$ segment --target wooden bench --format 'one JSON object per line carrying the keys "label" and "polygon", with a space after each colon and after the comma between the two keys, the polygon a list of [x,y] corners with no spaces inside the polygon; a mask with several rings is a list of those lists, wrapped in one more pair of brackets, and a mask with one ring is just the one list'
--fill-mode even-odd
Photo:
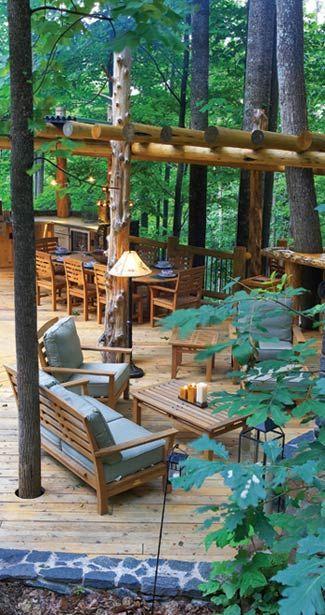
{"label": "wooden bench", "polygon": [[[153,434],[147,431],[140,437],[130,438],[129,434],[133,431],[136,425],[114,412],[117,417],[115,421],[123,421],[125,440],[121,443],[100,448],[96,441],[89,418],[92,412],[91,401],[89,403],[89,416],[85,415],[78,411],[58,394],[54,394],[50,389],[40,386],[40,417],[41,425],[51,437],[42,437],[42,449],[48,453],[79,477],[86,483],[96,490],[99,515],[108,512],[108,498],[159,477],[163,477],[163,485],[167,478],[167,458],[177,431],[173,429],[169,429]],[[108,465],[107,457],[147,444],[153,443],[161,440],[165,442],[163,455],[161,461],[146,466],[144,460],[144,467],[131,474],[123,473],[115,479],[109,482],[105,481],[105,472],[108,466],[114,470],[114,464]],[[17,400],[17,375],[15,369],[5,366],[12,387]],[[63,387],[78,386],[86,386],[88,382],[84,379],[73,383],[66,383]],[[94,410],[98,412],[99,407],[103,406],[102,412],[104,416],[110,410],[98,402]],[[68,455],[63,446],[75,452],[74,456]],[[63,384],[54,387],[55,391],[62,390]],[[79,395],[74,395],[82,403],[84,398]],[[55,444],[55,438],[60,444]],[[83,463],[77,459],[84,459]],[[141,453],[136,453],[141,458]],[[71,393],[70,398],[74,399]]]}
{"label": "wooden bench", "polygon": [[[209,395],[208,398],[208,408],[202,409],[178,398],[180,387],[187,383],[180,380],[172,380],[165,383],[136,390],[133,393],[133,419],[137,424],[141,425],[142,408],[147,408],[170,418],[176,426],[181,426],[199,435],[207,434],[212,440],[223,434],[236,429],[245,425],[248,415],[243,417],[235,416],[229,418],[227,411],[222,411],[215,414],[212,413],[215,403]],[[213,460],[213,453],[207,450],[207,456],[209,460]]]}
{"label": "wooden bench", "polygon": [[[196,354],[197,352],[217,343],[218,338],[218,334],[215,327],[198,327],[191,335],[185,339],[178,338],[177,332],[173,332],[170,342],[172,349],[172,357],[171,378],[174,379],[177,375],[178,367],[182,365],[182,358],[183,354]],[[210,383],[212,376],[212,370],[214,366],[214,355],[206,360],[206,380]]]}

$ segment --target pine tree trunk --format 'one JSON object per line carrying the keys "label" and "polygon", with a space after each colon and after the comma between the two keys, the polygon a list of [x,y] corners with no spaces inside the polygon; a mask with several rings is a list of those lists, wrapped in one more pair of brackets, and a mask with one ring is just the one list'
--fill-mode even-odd
{"label": "pine tree trunk", "polygon": [[[274,173],[265,172],[264,189],[263,215],[262,232],[262,247],[264,248],[269,246],[270,238],[270,229],[272,212],[274,177]],[[275,37],[273,50],[272,69],[271,91],[269,112],[268,117],[268,130],[276,133],[277,127],[278,105],[278,86],[277,73],[276,50],[276,29],[275,27],[274,37]]]}
{"label": "pine tree trunk", "polygon": [[19,496],[23,498],[35,498],[41,494],[40,428],[38,379],[37,326],[34,219],[33,210],[33,179],[25,172],[33,166],[34,153],[33,148],[33,135],[27,127],[33,115],[32,69],[31,28],[29,0],[9,0],[8,6],[10,64],[11,100],[11,136],[12,140],[11,163],[11,202],[13,218],[14,264],[15,326],[18,393],[19,457]]}
{"label": "pine tree trunk", "polygon": [[[189,70],[189,34],[186,28],[184,36],[184,48],[182,74],[180,92],[180,103],[178,127],[185,127],[187,92],[187,86]],[[182,225],[182,191],[183,181],[186,165],[180,162],[177,167],[175,187],[174,212],[173,227],[173,236],[180,236]],[[188,15],[185,19],[185,28],[190,24],[190,16]]]}
{"label": "pine tree trunk", "polygon": [[[272,61],[274,41],[275,15],[275,0],[250,0],[248,10],[245,82],[243,130],[252,130],[254,109],[260,109],[265,108],[268,113],[270,103],[271,89]],[[249,197],[250,191],[249,186],[250,180],[248,171],[243,170],[240,174],[240,183],[238,205],[237,237],[236,244],[248,247],[249,211]]]}
{"label": "pine tree trunk", "polygon": [[[131,154],[130,145],[123,141],[111,141],[112,155],[112,162],[111,173],[108,178],[108,183],[111,188],[110,193],[110,232],[108,238],[108,272],[125,250],[129,249],[129,234],[130,220],[129,207],[130,185],[130,170]],[[106,346],[122,346],[126,344],[126,326],[128,287],[128,282],[126,278],[108,276],[108,287],[105,320],[105,330],[101,340]],[[129,50],[125,48],[122,52],[114,54],[113,101],[112,109],[113,124],[123,126],[129,119],[130,83],[131,56]],[[104,358],[108,361],[114,360],[114,356],[107,353]]]}
{"label": "pine tree trunk", "polygon": [[[168,236],[168,229],[169,207],[169,199],[167,195],[166,196],[163,200],[163,232],[164,236]],[[168,162],[165,166],[164,181],[166,188],[168,188],[170,179],[170,176],[171,166]]]}
{"label": "pine tree trunk", "polygon": [[[303,13],[302,0],[277,0],[277,52],[280,107],[283,133],[299,134],[308,128],[307,123],[307,115],[304,70]],[[317,253],[322,251],[322,243],[318,213],[315,211],[316,197],[312,169],[305,169],[287,168],[286,173],[287,187],[290,205],[291,217],[291,230],[294,241],[294,250],[310,253]]]}
{"label": "pine tree trunk", "polygon": [[[208,125],[208,111],[200,111],[200,107],[208,102],[209,72],[209,0],[193,0],[192,29],[192,59],[191,82],[191,128],[204,131]],[[191,165],[190,168],[188,241],[189,245],[205,246],[206,228],[207,177],[207,166]],[[203,257],[195,257],[195,265],[202,264]]]}

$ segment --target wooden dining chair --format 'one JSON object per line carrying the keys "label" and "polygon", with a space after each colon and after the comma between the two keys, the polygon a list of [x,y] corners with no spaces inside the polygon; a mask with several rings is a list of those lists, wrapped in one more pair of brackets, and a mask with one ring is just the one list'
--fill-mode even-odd
{"label": "wooden dining chair", "polygon": [[202,297],[205,267],[202,266],[181,271],[179,273],[174,287],[154,286],[150,286],[150,320],[151,326],[154,326],[154,322],[157,317],[155,314],[156,307],[172,312],[178,309],[191,308],[196,308],[200,306]]}
{"label": "wooden dining chair", "polygon": [[[107,297],[106,278],[107,266],[97,263],[94,266],[95,282],[97,297],[97,323],[101,325],[103,314],[105,313],[105,309]],[[138,324],[143,324],[144,300],[145,298],[139,292],[135,291],[132,295],[132,301],[134,309],[135,310]]]}
{"label": "wooden dining chair", "polygon": [[88,281],[82,261],[70,258],[66,258],[64,261],[65,275],[67,291],[67,311],[68,315],[72,315],[72,303],[74,298],[81,299],[83,303],[83,310],[84,320],[87,321],[89,316],[89,303],[94,301],[96,297],[96,288],[95,284]]}
{"label": "wooden dining chair", "polygon": [[59,296],[66,285],[65,277],[56,273],[52,260],[51,255],[45,252],[36,250],[36,282],[37,304],[39,307],[41,304],[41,289],[45,289],[51,296],[53,312],[57,310],[57,293]]}
{"label": "wooden dining chair", "polygon": [[35,240],[35,247],[37,251],[38,251],[50,253],[56,252],[55,251],[58,246],[58,238],[56,237],[45,237],[43,238],[39,238]]}
{"label": "wooden dining chair", "polygon": [[190,269],[193,267],[193,255],[188,253],[186,253],[179,252],[171,255],[168,255],[167,258],[168,262],[172,265],[172,267],[179,270]]}

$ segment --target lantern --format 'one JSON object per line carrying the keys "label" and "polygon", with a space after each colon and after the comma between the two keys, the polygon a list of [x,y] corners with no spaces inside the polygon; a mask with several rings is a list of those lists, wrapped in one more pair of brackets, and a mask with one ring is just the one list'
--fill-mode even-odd
{"label": "lantern", "polygon": [[188,454],[182,451],[179,447],[175,447],[169,456],[168,461],[168,481],[170,484],[171,479],[180,477],[182,475],[183,465],[185,461],[188,457]]}
{"label": "lantern", "polygon": [[285,440],[285,435],[281,427],[277,426],[269,417],[266,421],[255,427],[244,428],[241,433],[239,439],[238,462],[243,462],[260,463],[265,467],[267,464],[267,456],[262,445],[268,442],[277,441],[280,445],[280,455],[282,459],[283,457]]}

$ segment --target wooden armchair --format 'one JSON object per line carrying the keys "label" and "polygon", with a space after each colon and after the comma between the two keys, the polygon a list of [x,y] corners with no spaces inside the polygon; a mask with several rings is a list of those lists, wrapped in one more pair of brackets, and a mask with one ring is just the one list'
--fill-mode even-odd
{"label": "wooden armchair", "polygon": [[[113,409],[122,393],[127,400],[129,395],[129,360],[132,353],[132,348],[113,347],[81,346],[73,317],[67,317],[59,320],[56,316],[43,325],[38,331],[38,353],[41,369],[45,372],[50,373],[61,382],[72,382],[78,379],[87,377],[89,394],[95,398],[99,398]],[[123,361],[114,363],[86,362],[83,357],[83,350],[102,352],[106,351],[115,354],[118,360]]]}
{"label": "wooden armchair", "polygon": [[155,308],[159,307],[165,310],[172,312],[178,309],[191,308],[196,308],[200,306],[202,297],[204,278],[204,272],[205,268],[203,266],[184,270],[179,272],[174,288],[159,286],[150,286],[150,320],[151,326],[154,326],[154,322],[157,317],[155,315]]}
{"label": "wooden armchair", "polygon": [[191,269],[193,266],[193,255],[191,254],[179,251],[179,252],[167,256],[167,261],[171,264],[173,268],[181,270],[187,269]]}
{"label": "wooden armchair", "polygon": [[52,310],[56,312],[57,306],[57,294],[61,295],[62,290],[66,287],[65,277],[56,273],[54,267],[51,256],[49,253],[36,250],[36,282],[37,304],[39,307],[41,304],[41,289],[45,289],[51,295],[52,305]]}
{"label": "wooden armchair", "polygon": [[[100,403],[92,404],[90,399],[67,390],[61,385],[55,385],[49,389],[40,385],[41,446],[44,450],[89,485],[96,491],[98,512],[101,515],[108,512],[108,498],[161,476],[164,484],[167,479],[167,461],[177,430],[172,428],[153,434]],[[14,393],[17,399],[17,375],[14,369],[6,367]]]}
{"label": "wooden armchair", "polygon": [[35,240],[35,247],[37,251],[48,252],[46,253],[51,253],[55,252],[55,251],[58,246],[58,238],[56,237],[45,237],[43,238],[39,238]]}
{"label": "wooden armchair", "polygon": [[[97,297],[97,323],[101,325],[103,314],[105,312],[105,308],[107,299],[106,278],[107,269],[106,265],[98,264],[98,263],[94,265],[95,282]],[[137,292],[133,292],[132,301],[133,305],[136,310],[138,324],[143,324],[144,298],[141,294]]]}
{"label": "wooden armchair", "polygon": [[[257,362],[267,360],[275,359],[280,352],[285,350],[289,350],[296,344],[305,342],[305,336],[299,327],[294,324],[294,314],[290,311],[291,303],[291,299],[281,299],[282,307],[274,302],[266,300],[256,301],[252,301],[248,304],[248,308],[245,312],[241,311],[241,305],[238,306],[238,314],[237,319],[245,328],[248,323],[253,338],[255,333],[259,338],[263,338],[259,342]],[[229,333],[230,339],[237,339],[237,331],[235,326],[231,323],[229,326]],[[232,356],[232,366],[235,371],[239,370],[240,366],[234,356]],[[257,317],[260,321],[265,332],[257,328],[253,320]],[[274,313],[276,309],[280,312],[278,314]]]}
{"label": "wooden armchair", "polygon": [[64,261],[65,274],[67,290],[67,311],[68,315],[72,315],[72,307],[73,299],[76,298],[81,299],[83,303],[83,312],[84,320],[87,321],[89,316],[89,303],[94,301],[96,297],[96,285],[88,281],[83,263],[79,260],[70,258],[66,258]]}

